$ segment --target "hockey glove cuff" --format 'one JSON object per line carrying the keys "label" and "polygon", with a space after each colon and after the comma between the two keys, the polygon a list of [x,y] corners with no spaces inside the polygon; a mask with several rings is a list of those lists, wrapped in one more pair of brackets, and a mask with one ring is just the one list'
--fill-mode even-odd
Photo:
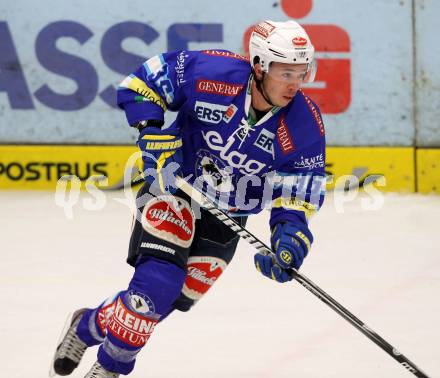
{"label": "hockey glove cuff", "polygon": [[279,282],[286,282],[292,280],[294,276],[293,272],[291,268],[299,269],[308,253],[314,238],[308,229],[300,229],[291,222],[283,222],[275,225],[272,230],[271,242],[273,255],[266,255],[258,252],[254,257],[255,267],[265,276]]}
{"label": "hockey glove cuff", "polygon": [[183,159],[182,152],[182,138],[178,135],[173,135],[171,130],[162,130],[157,127],[146,127],[141,130],[137,144],[142,152],[142,157],[144,164],[144,177],[150,184],[160,189],[163,193],[168,192],[175,193],[177,189],[175,182],[176,176],[180,174]]}

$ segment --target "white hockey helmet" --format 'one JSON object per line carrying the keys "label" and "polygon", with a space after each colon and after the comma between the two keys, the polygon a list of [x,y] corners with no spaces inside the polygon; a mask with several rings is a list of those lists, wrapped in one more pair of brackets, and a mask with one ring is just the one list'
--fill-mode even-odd
{"label": "white hockey helmet", "polygon": [[275,22],[270,20],[266,20],[258,24],[254,29],[251,35],[249,45],[250,61],[253,66],[256,57],[258,57],[262,70],[268,74],[269,68],[271,62],[276,62],[292,64],[307,64],[307,74],[303,82],[313,82],[316,72],[316,62],[314,58],[314,48],[309,37],[303,27],[293,20],[282,22]]}

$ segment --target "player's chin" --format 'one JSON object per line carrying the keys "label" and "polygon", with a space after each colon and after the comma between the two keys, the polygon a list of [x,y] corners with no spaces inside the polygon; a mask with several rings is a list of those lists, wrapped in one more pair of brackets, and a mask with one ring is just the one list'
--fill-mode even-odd
{"label": "player's chin", "polygon": [[294,96],[281,96],[278,100],[276,105],[280,107],[282,107],[286,106],[292,101],[293,97]]}

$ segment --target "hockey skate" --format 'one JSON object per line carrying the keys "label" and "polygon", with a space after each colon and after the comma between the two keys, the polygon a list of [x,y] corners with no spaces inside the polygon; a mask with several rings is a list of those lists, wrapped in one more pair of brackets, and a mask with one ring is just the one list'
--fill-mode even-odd
{"label": "hockey skate", "polygon": [[84,378],[118,378],[120,375],[118,373],[110,372],[103,368],[98,361],[96,361],[89,372],[88,372]]}
{"label": "hockey skate", "polygon": [[83,314],[87,309],[80,309],[69,316],[67,320],[56,349],[49,375],[50,377],[54,377],[56,375],[65,376],[71,374],[73,370],[77,367],[87,348],[87,345],[78,338],[76,331],[77,326]]}

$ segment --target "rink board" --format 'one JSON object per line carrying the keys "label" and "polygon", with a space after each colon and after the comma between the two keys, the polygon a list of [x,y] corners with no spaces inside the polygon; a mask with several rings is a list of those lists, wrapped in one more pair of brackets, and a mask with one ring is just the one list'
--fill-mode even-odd
{"label": "rink board", "polygon": [[[328,186],[329,189],[343,185],[346,179],[342,176],[347,175],[352,176],[346,180],[352,180],[350,187],[356,186],[357,181],[361,188],[368,184],[376,183],[381,190],[392,192],[415,192],[415,184],[414,149],[410,147],[327,147],[326,168],[327,175],[333,176]],[[386,180],[380,179],[382,177]]]}
{"label": "rink board", "polygon": [[[10,145],[8,146],[0,146],[0,188],[16,190],[55,190],[59,179],[65,175],[73,175],[78,177],[83,184],[88,180],[96,178],[95,182],[96,186],[110,188],[121,185],[123,178],[125,165],[132,154],[138,151],[137,147],[129,146],[21,146]],[[100,175],[108,178],[107,184],[100,180]]]}
{"label": "rink board", "polygon": [[[136,157],[132,155],[138,151],[135,146],[26,146],[6,145],[0,147],[0,188],[11,190],[55,190],[59,179],[64,175],[76,175],[83,184],[88,180],[92,180],[98,187],[110,189],[121,187],[124,181],[124,170],[131,156],[131,161],[128,165],[133,167]],[[379,190],[397,192],[395,191],[415,192],[415,175],[414,148],[408,147],[328,147],[327,152],[326,174],[331,177],[328,189],[333,189],[336,184],[341,184],[345,179],[340,176],[351,175],[351,188],[358,182],[360,187],[368,183],[375,183]],[[428,161],[436,155],[424,155]],[[383,181],[377,179],[382,176],[386,177],[385,186]],[[108,178],[107,182],[101,181],[102,175]],[[139,160],[136,165],[140,167]]]}
{"label": "rink board", "polygon": [[418,191],[422,193],[436,193],[440,194],[440,149],[417,149],[417,183]]}

